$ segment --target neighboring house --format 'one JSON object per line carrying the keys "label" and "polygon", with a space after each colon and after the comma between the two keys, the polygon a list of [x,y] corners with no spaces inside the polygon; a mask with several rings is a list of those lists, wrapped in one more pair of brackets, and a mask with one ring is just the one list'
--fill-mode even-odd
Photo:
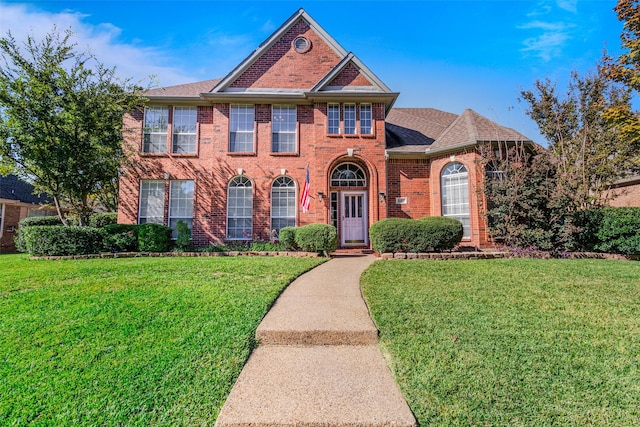
{"label": "neighboring house", "polygon": [[0,176],[0,253],[7,252],[11,252],[16,250],[14,240],[19,223],[21,219],[32,216],[38,216],[55,215],[57,211],[42,205],[53,202],[50,198],[44,194],[34,194],[34,188],[32,185],[20,180],[16,175],[10,175],[5,177]]}
{"label": "neighboring house", "polygon": [[[125,145],[136,149],[135,157],[121,177],[118,223],[160,223],[174,227],[180,219],[191,225],[194,244],[203,246],[228,240],[268,239],[282,227],[321,223],[334,224],[338,230],[340,247],[369,246],[368,227],[375,222],[386,217],[420,218],[426,216],[452,216],[464,224],[463,246],[484,247],[491,246],[483,213],[484,201],[480,188],[485,173],[476,150],[479,144],[501,142],[531,142],[527,137],[469,110],[458,115],[429,108],[392,108],[399,94],[390,89],[352,53],[346,51],[301,8],[224,78],[151,90],[144,95],[150,100],[147,107],[124,117],[128,135]],[[306,212],[299,202],[308,176],[310,187],[310,203]]]}
{"label": "neighboring house", "polygon": [[611,194],[613,196],[609,203],[610,206],[617,207],[640,207],[640,175],[635,175],[619,181],[612,187]]}

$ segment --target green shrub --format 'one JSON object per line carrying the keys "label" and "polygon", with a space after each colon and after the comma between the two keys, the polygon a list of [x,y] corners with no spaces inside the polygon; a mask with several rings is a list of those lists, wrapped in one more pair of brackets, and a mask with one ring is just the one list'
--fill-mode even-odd
{"label": "green shrub", "polygon": [[89,221],[89,227],[102,228],[108,225],[117,224],[117,212],[101,212],[99,213],[95,213],[90,216]]}
{"label": "green shrub", "polygon": [[381,253],[388,252],[423,252],[449,250],[454,248],[461,241],[463,233],[462,223],[456,219],[444,217],[430,217],[417,220],[398,218],[387,218],[373,224],[370,229],[370,236],[373,248],[377,252]]}
{"label": "green shrub", "polygon": [[306,251],[322,253],[322,252],[327,253],[335,251],[337,247],[337,231],[334,226],[326,224],[311,224],[306,226],[300,227],[295,230],[295,243],[301,250]]}
{"label": "green shrub", "polygon": [[19,226],[15,236],[14,235],[14,240],[17,250],[26,254],[27,250],[26,243],[24,237],[24,228],[31,226],[55,226],[62,225],[62,222],[58,216],[37,216],[33,217],[28,217],[23,219],[19,222]]}
{"label": "green shrub", "polygon": [[602,219],[596,233],[596,237],[598,242],[595,246],[596,251],[624,254],[640,254],[640,208],[606,208],[601,209]]}
{"label": "green shrub", "polygon": [[92,227],[64,226],[30,226],[24,228],[24,236],[27,252],[33,256],[59,256],[92,254],[99,253],[103,245],[103,236],[101,230]]}
{"label": "green shrub", "polygon": [[191,230],[188,225],[185,221],[179,220],[176,224],[177,235],[176,244],[176,249],[183,251],[188,251],[193,250],[193,246],[191,238]]}
{"label": "green shrub", "polygon": [[172,245],[172,232],[171,228],[160,224],[150,223],[140,224],[138,228],[138,247],[140,251],[147,252],[165,252],[169,251]]}
{"label": "green shrub", "polygon": [[110,224],[102,228],[104,236],[104,249],[108,251],[117,252],[134,252],[138,251],[138,224]]}
{"label": "green shrub", "polygon": [[287,250],[296,250],[297,246],[295,241],[296,231],[296,227],[284,227],[280,229],[279,236],[279,241],[282,246]]}

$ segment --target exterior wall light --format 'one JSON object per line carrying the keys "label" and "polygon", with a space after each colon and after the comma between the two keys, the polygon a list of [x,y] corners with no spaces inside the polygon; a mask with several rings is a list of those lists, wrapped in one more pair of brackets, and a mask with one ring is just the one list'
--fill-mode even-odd
{"label": "exterior wall light", "polygon": [[322,202],[324,197],[324,193],[320,191],[317,194],[319,201]]}

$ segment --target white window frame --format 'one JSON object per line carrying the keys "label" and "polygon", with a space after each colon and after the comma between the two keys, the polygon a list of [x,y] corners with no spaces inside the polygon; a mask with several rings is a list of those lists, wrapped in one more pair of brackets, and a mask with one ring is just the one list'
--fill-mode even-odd
{"label": "white window frame", "polygon": [[[255,105],[245,104],[231,104],[229,115],[229,152],[243,153],[244,152],[254,152],[255,142]],[[243,136],[243,141],[239,142],[236,141],[239,136]],[[244,141],[249,135],[251,142]]]}
{"label": "white window frame", "polygon": [[344,128],[344,135],[357,135],[356,107],[356,103],[344,103],[343,106]]}
{"label": "white window frame", "polygon": [[5,211],[5,207],[6,205],[2,203],[0,203],[0,239],[3,235],[4,231],[4,225]]}
{"label": "white window frame", "polygon": [[441,180],[441,204],[442,216],[455,218],[461,221],[464,229],[463,238],[471,238],[470,221],[469,186],[468,170],[462,163],[454,162],[445,166],[440,174]]}
{"label": "white window frame", "polygon": [[[165,206],[164,202],[165,190],[165,181],[161,180],[141,180],[140,183],[139,204],[138,217],[138,224],[151,223],[164,224],[164,212]],[[162,205],[161,212],[161,216],[142,216],[143,210],[143,200],[145,201],[148,209],[149,201],[148,195],[147,195],[145,200],[145,190],[148,194],[153,188],[145,189],[145,184],[149,186],[154,185],[153,190],[157,192],[161,197]],[[153,221],[149,221],[148,218],[156,219]],[[143,222],[143,218],[146,220]]]}
{"label": "white window frame", "polygon": [[[197,151],[197,107],[177,106],[173,108],[172,143],[172,154],[195,154]],[[189,143],[181,143],[179,142],[181,138],[188,139]]]}
{"label": "white window frame", "polygon": [[[233,178],[229,183],[227,193],[227,227],[226,234],[228,240],[251,240],[253,227],[253,183],[246,177],[241,175]],[[249,227],[231,227],[231,220],[245,220],[249,219]],[[242,236],[238,236],[236,232],[232,233],[232,229],[237,231],[242,230]],[[241,205],[236,204],[237,201],[242,201]],[[237,211],[242,211],[239,215]]]}
{"label": "white window frame", "polygon": [[[277,178],[272,182],[271,191],[271,233],[275,231],[277,236],[279,233],[281,228],[288,226],[296,227],[296,212],[297,202],[295,181],[291,178],[287,176],[282,176]],[[274,226],[274,222],[277,222],[281,220],[287,221],[287,225],[278,227]],[[285,201],[285,206],[283,210],[281,203],[276,207],[276,199]]]}
{"label": "white window frame", "polygon": [[[167,149],[168,122],[169,118],[169,106],[146,106],[144,112],[143,129],[142,152],[153,154],[165,153]],[[157,115],[158,119],[153,123],[148,123],[149,119]],[[160,139],[160,141],[151,141],[156,139]],[[164,118],[164,124],[162,121]]]}
{"label": "white window frame", "polygon": [[373,134],[372,106],[372,104],[368,103],[363,103],[359,105],[360,109],[359,120],[360,118],[360,135],[369,135]]}
{"label": "white window frame", "polygon": [[[170,180],[169,199],[168,226],[172,229],[172,237],[175,239],[178,235],[176,226],[177,222],[181,220],[187,223],[187,224],[192,231],[193,223],[194,200],[195,186],[193,180]],[[184,192],[179,193],[176,191],[176,186],[186,184],[190,192],[190,196]],[[186,197],[176,197],[180,195],[186,195]]]}
{"label": "white window frame", "polygon": [[[272,106],[272,152],[277,153],[293,153],[297,151],[297,109],[296,105],[281,105],[277,104]],[[286,142],[281,141],[281,139],[286,139]]]}
{"label": "white window frame", "polygon": [[328,103],[327,108],[327,130],[328,134],[333,135],[339,135],[341,127],[340,112],[340,104],[336,103]]}

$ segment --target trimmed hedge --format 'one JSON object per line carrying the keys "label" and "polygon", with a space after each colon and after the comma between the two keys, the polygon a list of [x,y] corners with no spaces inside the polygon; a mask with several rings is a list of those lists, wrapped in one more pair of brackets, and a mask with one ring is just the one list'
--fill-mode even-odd
{"label": "trimmed hedge", "polygon": [[577,240],[584,249],[602,252],[630,255],[640,254],[640,208],[625,207],[593,209],[582,212],[577,216],[577,224],[584,229]]}
{"label": "trimmed hedge", "polygon": [[33,217],[28,217],[23,219],[19,222],[19,226],[15,236],[14,237],[14,241],[16,248],[19,252],[25,253],[29,251],[27,251],[26,243],[24,237],[24,228],[31,226],[55,226],[62,225],[61,219],[57,216],[37,216]]}
{"label": "trimmed hedge", "polygon": [[138,224],[111,224],[102,228],[104,236],[104,249],[108,251],[117,252],[134,252],[138,251]]}
{"label": "trimmed hedge", "polygon": [[192,235],[191,230],[186,222],[182,220],[178,220],[176,224],[177,236],[176,242],[176,247],[178,250],[185,251],[193,250]]}
{"label": "trimmed hedge", "polygon": [[284,227],[280,229],[279,236],[279,241],[282,246],[287,250],[294,250],[298,248],[295,242],[296,228],[294,227]]}
{"label": "trimmed hedge", "polygon": [[170,227],[159,224],[151,223],[146,223],[138,226],[138,247],[141,252],[166,252],[170,250],[172,245],[172,230]]}
{"label": "trimmed hedge", "polygon": [[335,251],[337,248],[337,231],[334,226],[326,224],[310,224],[305,226],[295,229],[295,235],[294,239],[295,243],[301,250],[310,252],[327,253]]}
{"label": "trimmed hedge", "polygon": [[54,256],[81,255],[99,253],[103,243],[102,234],[101,230],[92,227],[64,226],[30,226],[23,229],[27,252],[32,256]]}
{"label": "trimmed hedge", "polygon": [[463,227],[461,222],[453,218],[443,217],[427,217],[417,220],[398,218],[387,218],[374,223],[370,228],[370,237],[373,248],[377,253],[392,252],[424,252],[450,250],[460,243],[463,235]]}
{"label": "trimmed hedge", "polygon": [[102,228],[108,225],[117,224],[117,213],[113,212],[98,212],[100,213],[95,213],[90,216],[89,221],[89,227]]}

